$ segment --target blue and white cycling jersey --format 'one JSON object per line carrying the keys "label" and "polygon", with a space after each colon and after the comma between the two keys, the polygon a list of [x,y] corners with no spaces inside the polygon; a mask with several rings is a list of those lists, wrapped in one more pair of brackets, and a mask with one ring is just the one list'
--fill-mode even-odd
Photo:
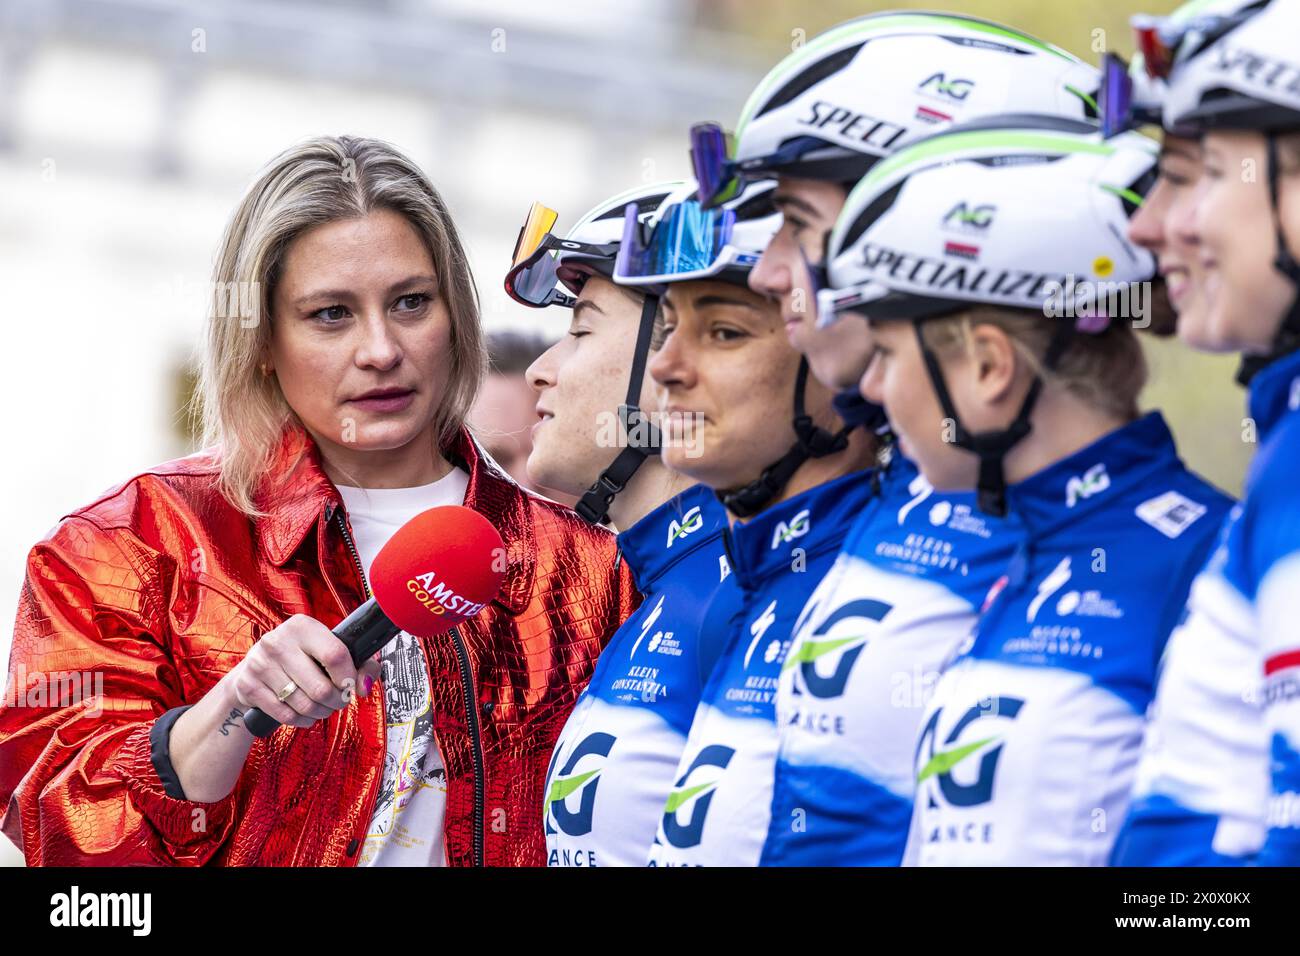
{"label": "blue and white cycling jersey", "polygon": [[1300,864],[1300,760],[1296,759],[1300,733],[1300,567],[1300,506],[1293,479],[1300,455],[1300,354],[1277,360],[1255,376],[1250,387],[1250,420],[1260,447],[1247,476],[1244,501],[1232,510],[1215,553],[1193,586],[1186,622],[1169,641],[1129,818],[1118,843],[1114,860],[1117,865],[1163,865]]}
{"label": "blue and white cycling jersey", "polygon": [[658,508],[619,536],[618,543],[644,601],[618,630],[600,656],[591,679],[562,730],[548,769],[544,813],[548,866],[644,865],[700,696],[703,679],[697,636],[711,595],[728,573],[721,534],[728,521],[725,510],[708,488],[696,485]]}
{"label": "blue and white cycling jersey", "polygon": [[1009,524],[1022,523],[1023,542],[987,600],[976,631],[942,674],[928,705],[915,755],[917,796],[905,861],[925,865],[1103,865],[1127,810],[1160,653],[1185,603],[1192,578],[1204,562],[1230,500],[1184,468],[1161,416],[1150,413],[1009,489]]}
{"label": "blue and white cycling jersey", "polygon": [[649,865],[757,865],[768,828],[777,740],[774,718],[775,688],[796,618],[840,550],[846,534],[859,512],[870,504],[874,493],[871,473],[858,472],[817,487],[771,507],[744,524],[738,522],[724,534],[736,589],[723,589],[714,602],[740,599],[720,611],[710,610],[708,626],[729,629],[724,651],[707,681],[649,856]]}
{"label": "blue and white cycling jersey", "polygon": [[1271,781],[1266,820],[1267,836],[1256,862],[1266,866],[1300,866],[1300,493],[1296,478],[1300,464],[1300,353],[1277,360],[1255,376],[1250,389],[1250,411],[1258,429],[1260,446],[1247,477],[1239,516],[1228,531],[1227,557],[1222,571],[1226,580],[1254,606],[1262,660],[1262,703]]}
{"label": "blue and white cycling jersey", "polygon": [[1263,651],[1263,705],[1270,752],[1271,789],[1267,817],[1267,839],[1258,859],[1261,865],[1300,866],[1300,567],[1300,497],[1295,476],[1300,472],[1300,355],[1291,355],[1259,373],[1251,387],[1251,408],[1264,438],[1246,486],[1238,549],[1230,544],[1225,576],[1255,601]]}
{"label": "blue and white cycling jersey", "polygon": [[881,476],[879,497],[854,526],[839,556],[802,613],[781,674],[776,703],[780,747],[775,773],[771,826],[762,857],[763,865],[896,866],[902,861],[912,812],[915,743],[928,697],[943,663],[973,628],[982,601],[1005,568],[1018,540],[999,520],[978,512],[975,493],[936,493],[910,462],[896,454]]}
{"label": "blue and white cycling jersey", "polygon": [[1223,575],[1229,541],[1242,509],[1234,506],[1222,530],[1214,554],[1193,583],[1184,620],[1171,636],[1161,662],[1156,696],[1151,706],[1129,814],[1115,845],[1112,863],[1119,866],[1229,866],[1250,863],[1264,841],[1268,780],[1267,736],[1259,706],[1260,650],[1253,608]]}

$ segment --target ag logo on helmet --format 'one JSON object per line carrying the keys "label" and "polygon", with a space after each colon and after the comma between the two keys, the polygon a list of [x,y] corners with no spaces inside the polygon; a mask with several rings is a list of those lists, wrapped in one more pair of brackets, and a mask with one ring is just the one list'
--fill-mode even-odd
{"label": "ag logo on helmet", "polygon": [[[617,739],[608,733],[593,733],[576,745],[562,769],[552,775],[561,751],[557,748],[546,777],[550,782],[546,799],[546,834],[555,834],[558,830],[572,837],[590,834],[597,788],[604,763]],[[570,809],[571,798],[580,793],[577,809]]]}
{"label": "ag logo on helmet", "polygon": [[917,88],[921,91],[936,95],[955,102],[961,102],[965,100],[974,86],[974,80],[957,78],[949,79],[943,71],[933,74],[924,80]]}
{"label": "ag logo on helmet", "polygon": [[997,767],[1003,747],[1005,728],[999,723],[1015,720],[1024,703],[1023,699],[999,696],[985,699],[968,709],[953,726],[941,745],[937,745],[938,725],[943,709],[936,710],[923,730],[918,748],[917,784],[929,807],[939,807],[943,803],[955,807],[974,807],[990,801]]}
{"label": "ag logo on helmet", "polygon": [[985,232],[991,223],[997,207],[992,204],[972,204],[962,201],[953,206],[944,217],[943,222],[944,227],[965,232]]}
{"label": "ag logo on helmet", "polygon": [[700,529],[703,524],[703,518],[699,506],[694,506],[685,513],[680,522],[674,519],[669,523],[666,547],[671,548],[676,540],[684,537]]}

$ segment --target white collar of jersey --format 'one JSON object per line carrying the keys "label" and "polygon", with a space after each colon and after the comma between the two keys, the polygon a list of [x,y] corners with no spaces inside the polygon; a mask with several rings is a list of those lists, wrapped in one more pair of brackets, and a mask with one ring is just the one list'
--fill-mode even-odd
{"label": "white collar of jersey", "polygon": [[1300,351],[1279,358],[1257,373],[1251,381],[1249,389],[1249,410],[1258,432],[1258,438],[1263,441],[1288,413],[1300,410]]}
{"label": "white collar of jersey", "polygon": [[788,500],[769,507],[745,523],[737,522],[724,532],[728,545],[728,555],[739,584],[746,589],[754,589],[769,577],[790,572],[796,558],[795,549],[800,549],[805,560],[830,548],[839,549],[847,532],[874,494],[870,471],[865,470],[852,473],[799,494]]}
{"label": "white collar of jersey", "polygon": [[684,558],[702,545],[717,539],[727,522],[726,511],[708,487],[696,484],[690,487],[649,513],[629,528],[618,535],[618,546],[633,575],[637,589],[644,594],[655,581]]}
{"label": "white collar of jersey", "polygon": [[1023,521],[1033,537],[1043,536],[1066,524],[1075,522],[1094,509],[1106,507],[1136,485],[1154,488],[1152,473],[1180,466],[1173,437],[1159,412],[1150,412],[1108,434],[1077,452],[1020,482],[1008,488],[1009,519]]}

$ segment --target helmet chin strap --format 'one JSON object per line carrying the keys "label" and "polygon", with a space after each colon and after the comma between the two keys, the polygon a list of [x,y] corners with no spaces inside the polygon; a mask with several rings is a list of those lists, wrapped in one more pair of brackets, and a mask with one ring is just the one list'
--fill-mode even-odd
{"label": "helmet chin strap", "polygon": [[[1013,421],[1003,429],[975,433],[968,430],[960,420],[948,389],[937,357],[927,344],[922,333],[923,318],[912,323],[931,383],[946,418],[953,423],[955,430],[953,444],[976,455],[978,459],[977,498],[979,510],[1000,518],[1007,514],[1006,483],[1004,464],[1005,457],[1014,446],[1030,433],[1032,411],[1041,392],[1043,381],[1040,376],[1035,376]],[[1063,322],[1054,333],[1044,360],[1045,368],[1054,368],[1070,342],[1074,329]]]}
{"label": "helmet chin strap", "polygon": [[608,521],[608,513],[614,499],[625,487],[646,459],[660,454],[661,436],[658,427],[644,416],[639,403],[655,318],[659,304],[659,295],[645,294],[625,402],[618,410],[620,421],[628,442],[611,464],[602,471],[597,480],[575,505],[575,511],[590,524],[603,524]]}
{"label": "helmet chin strap", "polygon": [[809,368],[806,358],[801,358],[795,386],[793,425],[797,440],[782,457],[764,469],[757,479],[738,489],[715,491],[715,495],[731,514],[739,518],[748,518],[758,513],[782,492],[800,466],[811,458],[821,458],[844,450],[848,445],[848,435],[853,426],[846,426],[834,434],[816,425],[805,409],[804,394]]}
{"label": "helmet chin strap", "polygon": [[1278,199],[1279,183],[1279,169],[1276,133],[1270,132],[1266,136],[1269,194],[1276,238],[1277,253],[1272,266],[1291,283],[1295,293],[1267,353],[1260,355],[1243,355],[1236,380],[1244,386],[1260,371],[1276,360],[1300,349],[1300,266],[1288,247],[1282,226]]}

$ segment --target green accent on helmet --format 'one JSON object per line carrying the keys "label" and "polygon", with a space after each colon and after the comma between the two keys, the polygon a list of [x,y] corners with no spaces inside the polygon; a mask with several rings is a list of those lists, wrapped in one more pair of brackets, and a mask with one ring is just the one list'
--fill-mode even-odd
{"label": "green accent on helmet", "polygon": [[1067,51],[1023,33],[988,21],[933,13],[902,13],[863,17],[839,25],[814,38],[784,59],[765,76],[743,106],[735,131],[737,142],[755,113],[776,87],[786,82],[818,54],[845,39],[862,35],[865,39],[874,33],[899,27],[915,26],[920,27],[942,24],[963,28],[1022,43],[1069,61],[1082,62]]}
{"label": "green accent on helmet", "polygon": [[[844,208],[858,208],[861,197],[872,195],[881,183],[887,181],[900,171],[908,168],[933,165],[936,160],[975,149],[1037,150],[1056,153],[1110,155],[1116,152],[1115,146],[1081,137],[1072,138],[1056,133],[1021,130],[980,130],[943,134],[904,148],[876,164],[852,190]],[[831,245],[835,247],[842,232],[849,224],[849,218],[842,215],[832,234]]]}
{"label": "green accent on helmet", "polygon": [[933,775],[947,773],[954,767],[968,756],[992,742],[1001,738],[995,737],[989,737],[972,743],[934,754],[918,774],[917,779],[918,785]]}
{"label": "green accent on helmet", "polygon": [[673,814],[688,801],[700,793],[714,787],[715,783],[707,783],[684,789],[672,791],[666,801],[665,814]]}
{"label": "green accent on helmet", "polygon": [[1064,89],[1085,102],[1095,113],[1099,112],[1098,106],[1094,97],[1084,92],[1079,90],[1071,85],[1067,84]]}
{"label": "green accent on helmet", "polygon": [[800,644],[795,653],[787,657],[782,666],[782,673],[796,666],[806,663],[810,663],[829,653],[865,637],[865,635],[855,635],[844,638],[823,640],[809,640]]}
{"label": "green accent on helmet", "polygon": [[1120,197],[1137,206],[1141,206],[1144,201],[1143,197],[1129,188],[1116,186],[1099,182],[1098,186],[1105,191],[1112,194]]}
{"label": "green accent on helmet", "polygon": [[594,770],[586,773],[580,774],[565,778],[560,778],[553,781],[547,800],[548,803],[564,801],[572,794],[578,790],[591,778],[598,774],[600,770]]}

